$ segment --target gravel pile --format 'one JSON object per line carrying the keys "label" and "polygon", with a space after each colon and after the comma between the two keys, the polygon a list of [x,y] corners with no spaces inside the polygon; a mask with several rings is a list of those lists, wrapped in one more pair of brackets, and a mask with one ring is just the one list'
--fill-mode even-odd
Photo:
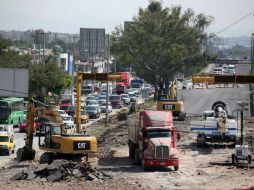
{"label": "gravel pile", "polygon": [[53,182],[60,181],[71,178],[77,178],[83,180],[87,180],[91,181],[95,180],[104,181],[110,179],[112,179],[112,177],[106,174],[101,170],[91,166],[90,162],[85,161],[79,162],[72,162],[64,160],[56,160],[50,164],[39,164],[32,167],[26,168],[28,169],[15,174],[11,179],[12,180],[18,180],[39,181],[44,181]]}

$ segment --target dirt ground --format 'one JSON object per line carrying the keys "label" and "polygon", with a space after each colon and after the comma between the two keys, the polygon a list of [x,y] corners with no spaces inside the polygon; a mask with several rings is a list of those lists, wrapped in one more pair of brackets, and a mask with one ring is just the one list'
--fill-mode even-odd
{"label": "dirt ground", "polygon": [[[188,124],[191,118],[186,118],[188,119],[183,123],[174,124],[181,133],[181,140],[177,142],[178,147],[180,154],[180,168],[177,172],[170,168],[164,169],[159,168],[149,172],[144,172],[141,166],[134,165],[133,161],[128,158],[128,141],[127,126],[122,123],[117,127],[113,129],[109,129],[102,138],[98,139],[98,153],[89,158],[93,166],[103,169],[105,173],[109,174],[112,178],[105,181],[96,180],[92,181],[84,181],[75,178],[71,178],[64,181],[58,182],[32,181],[13,181],[9,179],[16,173],[35,163],[33,162],[24,162],[19,164],[14,162],[4,167],[0,170],[1,176],[0,185],[1,189],[59,189],[63,190],[72,189],[110,189],[117,189],[121,190],[134,189],[154,189],[158,190],[169,189],[200,189],[204,190],[239,189],[250,189],[251,186],[254,186],[254,169],[251,165],[250,169],[246,165],[236,166],[232,166],[230,157],[233,152],[233,146],[213,145],[203,148],[198,148],[195,142],[196,138],[196,134],[190,133],[190,127]],[[248,119],[246,123],[246,130],[254,126],[254,119]]]}

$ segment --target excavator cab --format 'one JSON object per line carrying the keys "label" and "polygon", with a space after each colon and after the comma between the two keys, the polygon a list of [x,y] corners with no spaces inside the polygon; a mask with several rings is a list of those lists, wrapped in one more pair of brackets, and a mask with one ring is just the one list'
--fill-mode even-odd
{"label": "excavator cab", "polygon": [[[187,114],[183,112],[184,110],[183,101],[178,100],[177,97],[177,83],[176,78],[172,83],[169,89],[169,95],[165,94],[159,94],[158,97],[157,106],[157,110],[164,111],[172,111],[174,119],[180,120],[181,121],[185,120],[186,115]],[[160,91],[164,93],[164,89]]]}

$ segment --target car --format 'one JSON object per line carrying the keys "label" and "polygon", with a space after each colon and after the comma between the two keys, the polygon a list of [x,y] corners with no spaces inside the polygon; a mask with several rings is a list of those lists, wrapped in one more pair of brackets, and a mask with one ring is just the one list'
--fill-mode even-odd
{"label": "car", "polygon": [[122,108],[123,107],[123,103],[120,95],[110,95],[109,97],[109,101],[111,104],[113,108]]}
{"label": "car", "polygon": [[[27,119],[26,119],[24,120],[23,121],[23,122],[19,124],[19,133],[23,133],[27,131],[27,127],[28,127],[27,123]],[[36,125],[34,121],[34,132],[36,129]]]}
{"label": "car", "polygon": [[228,65],[224,64],[223,67],[223,71],[224,73],[228,73]]}
{"label": "car", "polygon": [[193,84],[191,80],[186,80],[182,82],[182,89],[192,89]]}
{"label": "car", "polygon": [[130,103],[130,98],[128,94],[121,94],[121,97],[124,104],[129,105]]}
{"label": "car", "polygon": [[74,121],[72,117],[68,115],[69,116],[64,116],[62,117],[65,128],[68,129],[74,128]]}
{"label": "car", "polygon": [[5,154],[10,155],[12,153],[13,155],[15,150],[16,144],[16,143],[14,139],[14,135],[11,133],[0,133],[0,152],[1,154]]}
{"label": "car", "polygon": [[223,71],[223,67],[214,67],[213,74],[218,75],[223,75],[224,73]]}
{"label": "car", "polygon": [[[107,104],[105,103],[104,102],[101,106],[101,111],[102,113],[106,113],[106,106]],[[108,102],[108,108],[108,113],[112,112],[112,107],[110,102]]]}
{"label": "car", "polygon": [[86,108],[86,113],[88,114],[89,118],[99,118],[100,116],[100,111],[98,106],[94,105],[88,105]]}
{"label": "car", "polygon": [[58,110],[59,113],[61,117],[65,116],[69,116],[68,115],[65,110]]}
{"label": "car", "polygon": [[136,102],[137,96],[136,98],[135,92],[129,92],[128,94],[130,98],[130,102]]}
{"label": "car", "polygon": [[81,90],[82,95],[86,95],[92,93],[92,86],[83,86]]}
{"label": "car", "polygon": [[106,103],[106,95],[100,95],[98,98],[98,103],[101,105],[105,103]]}
{"label": "car", "polygon": [[74,105],[70,106],[69,106],[66,111],[67,114],[73,117],[75,115],[76,111],[76,106],[72,106]]}
{"label": "car", "polygon": [[235,67],[235,65],[228,65],[228,73],[230,74],[234,74],[232,75],[236,74]]}
{"label": "car", "polygon": [[85,103],[86,101],[86,105],[90,105],[89,104],[91,100],[95,100],[95,97],[93,96],[87,96]]}

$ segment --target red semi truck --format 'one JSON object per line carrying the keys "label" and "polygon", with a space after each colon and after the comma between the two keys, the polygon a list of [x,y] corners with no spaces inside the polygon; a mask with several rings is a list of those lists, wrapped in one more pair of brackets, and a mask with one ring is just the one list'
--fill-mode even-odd
{"label": "red semi truck", "polygon": [[176,171],[179,169],[179,157],[178,152],[176,148],[176,134],[175,129],[173,125],[173,121],[172,112],[168,111],[144,111],[140,113],[139,120],[135,121],[134,119],[129,120],[128,122],[129,155],[130,159],[135,159],[136,164],[142,164],[145,171],[153,167],[164,167],[173,166]]}

